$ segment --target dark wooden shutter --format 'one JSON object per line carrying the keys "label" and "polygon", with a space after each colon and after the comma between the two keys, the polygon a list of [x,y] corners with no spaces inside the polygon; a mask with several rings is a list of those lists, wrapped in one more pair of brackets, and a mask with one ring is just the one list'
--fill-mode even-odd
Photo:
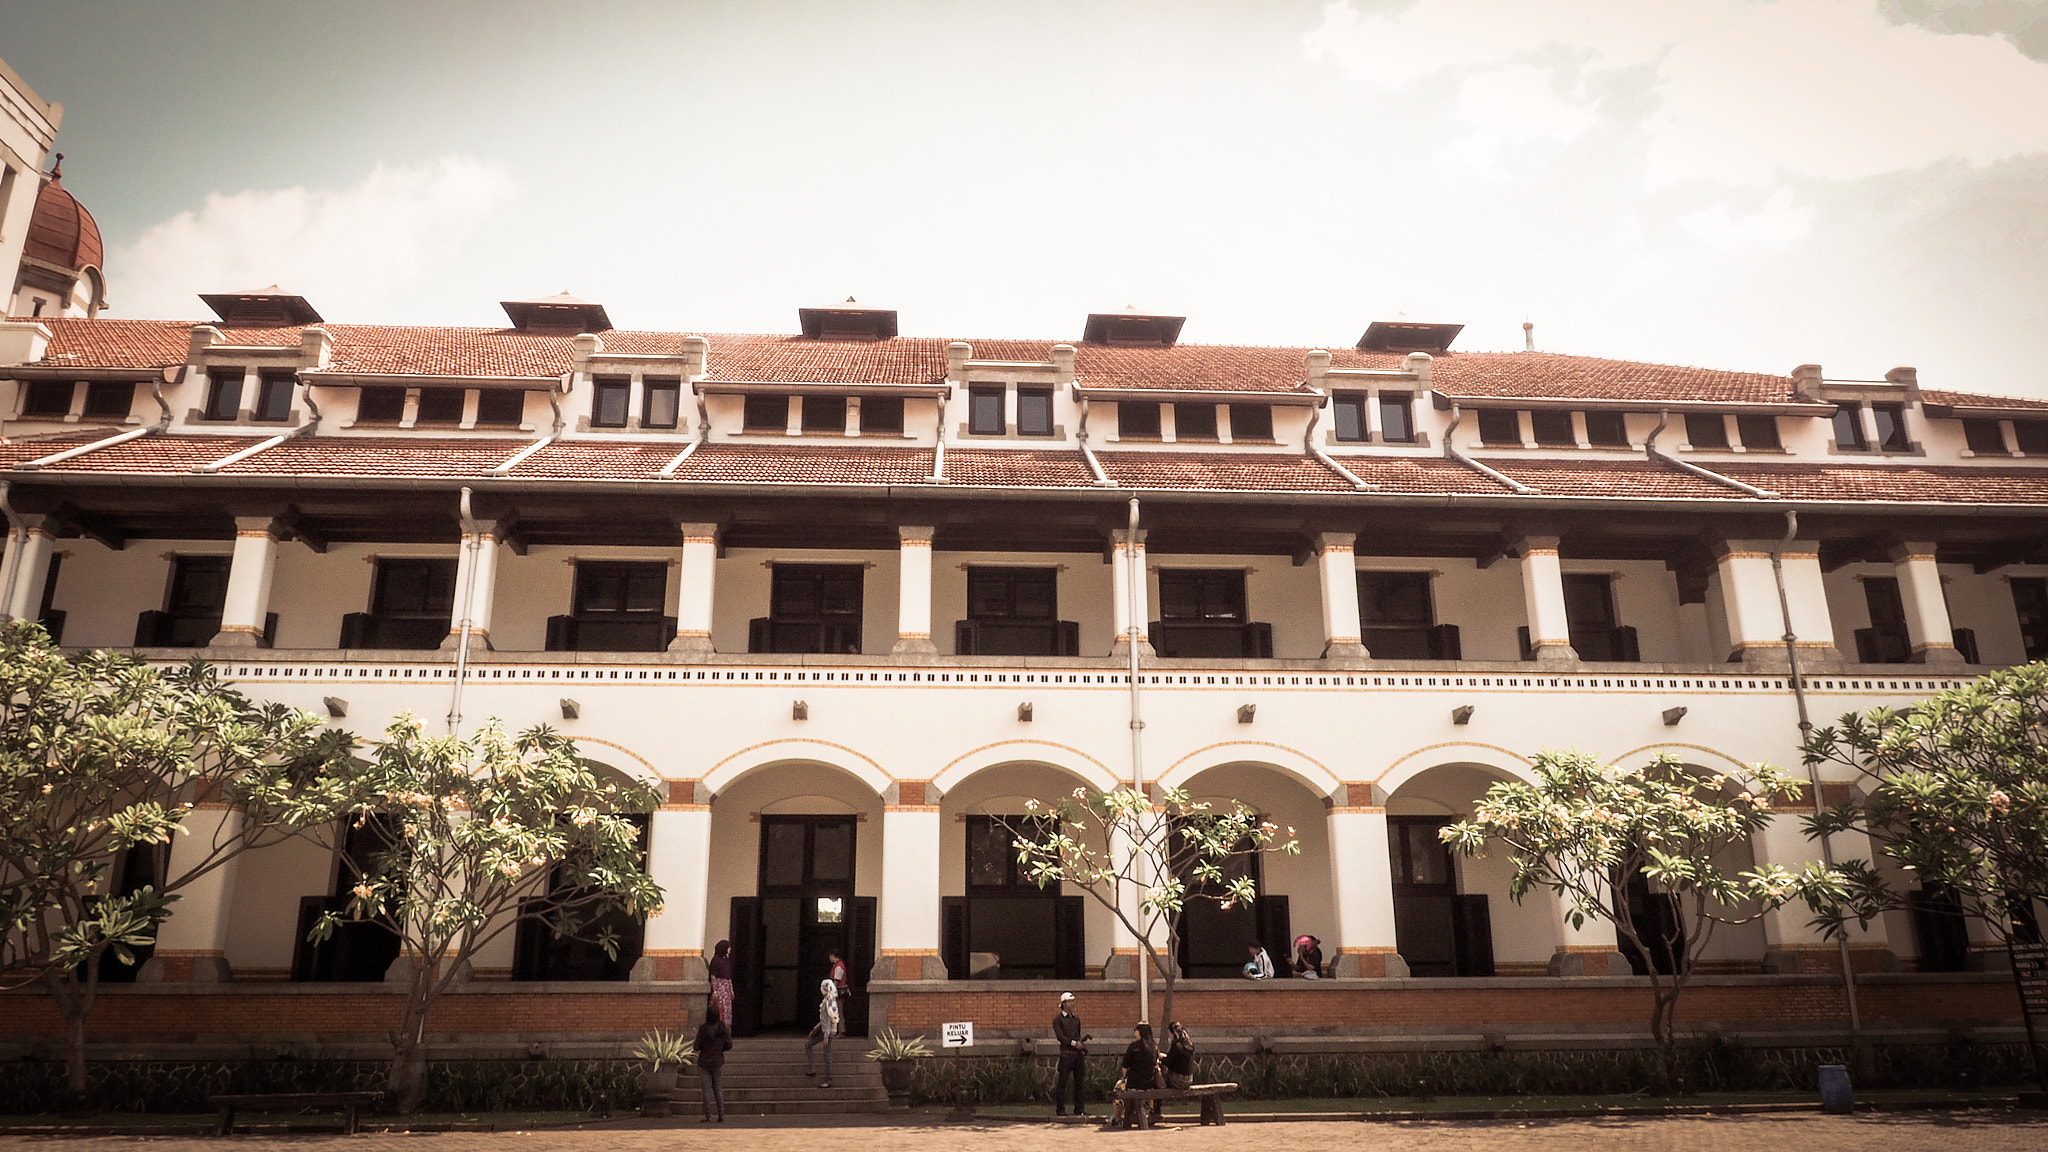
{"label": "dark wooden shutter", "polygon": [[850,998],[845,1019],[845,1028],[848,1035],[865,1037],[868,1033],[869,998],[866,988],[871,971],[876,962],[877,898],[855,896],[851,902],[853,914],[847,959],[849,966],[848,978]]}
{"label": "dark wooden shutter", "polygon": [[1276,975],[1285,976],[1291,954],[1292,934],[1289,898],[1285,895],[1261,894],[1252,906],[1255,917],[1257,938],[1274,963]]}
{"label": "dark wooden shutter", "polygon": [[1059,621],[1058,626],[1056,655],[1065,656],[1079,656],[1079,626],[1077,621]]}
{"label": "dark wooden shutter", "polygon": [[1484,893],[1455,896],[1453,906],[1453,921],[1456,956],[1455,968],[1457,976],[1488,977],[1494,976],[1494,962],[1488,898]]}
{"label": "dark wooden shutter", "polygon": [[1270,622],[1253,622],[1245,625],[1244,657],[1263,659],[1272,657],[1272,632]]}
{"label": "dark wooden shutter", "polygon": [[168,629],[168,614],[159,610],[147,610],[138,614],[134,640],[134,647],[151,647],[162,646],[164,642],[164,634]]}
{"label": "dark wooden shutter", "polygon": [[577,635],[577,619],[567,614],[548,617],[546,626],[545,651],[576,651]]}
{"label": "dark wooden shutter", "polygon": [[1462,660],[1461,632],[1457,625],[1443,624],[1432,627],[1430,635],[1431,657],[1435,659]]}
{"label": "dark wooden shutter", "polygon": [[978,637],[979,628],[974,620],[956,620],[955,635],[956,655],[977,655],[979,650]]}
{"label": "dark wooden shutter", "polygon": [[969,977],[968,941],[969,937],[967,897],[942,897],[942,960],[947,968],[949,979],[960,981]]}
{"label": "dark wooden shutter", "polygon": [[735,992],[733,1031],[737,1036],[752,1036],[759,1030],[761,986],[761,920],[759,899],[755,897],[734,897],[731,902],[729,938],[732,942]]}
{"label": "dark wooden shutter", "polygon": [[748,653],[753,654],[767,653],[770,649],[770,619],[766,617],[750,618],[748,636]]}
{"label": "dark wooden shutter", "polygon": [[[1055,955],[1056,979],[1064,981],[1079,980],[1085,978],[1086,932],[1085,918],[1087,898],[1082,896],[1059,896],[1057,905],[1055,926],[1056,940],[1056,951]],[[964,947],[965,934],[964,930],[961,935]]]}

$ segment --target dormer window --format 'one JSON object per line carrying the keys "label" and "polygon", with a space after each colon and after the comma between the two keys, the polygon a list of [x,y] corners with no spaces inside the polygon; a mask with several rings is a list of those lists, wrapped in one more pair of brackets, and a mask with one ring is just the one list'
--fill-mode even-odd
{"label": "dormer window", "polygon": [[459,388],[429,387],[419,389],[419,398],[415,419],[415,424],[431,424],[454,425],[461,423],[464,414],[466,391]]}
{"label": "dormer window", "polygon": [[1722,415],[1692,413],[1685,416],[1687,442],[1693,449],[1725,450],[1730,447],[1725,420]]}
{"label": "dormer window", "polygon": [[283,422],[290,419],[292,394],[297,379],[293,372],[266,371],[260,374],[257,399],[252,415],[253,420],[265,422]]}
{"label": "dormer window", "polygon": [[405,406],[406,388],[394,386],[367,386],[360,389],[358,406],[355,423],[397,424],[402,420]]}
{"label": "dormer window", "polygon": [[69,414],[75,388],[73,383],[66,381],[39,381],[29,381],[24,385],[21,405],[21,416],[25,418],[48,417],[61,418]]}
{"label": "dormer window", "polygon": [[1910,446],[1903,415],[1903,405],[1896,403],[1872,403],[1870,408],[1877,431],[1878,446],[1885,451],[1906,451]]}
{"label": "dormer window", "polygon": [[622,378],[599,378],[594,383],[594,392],[592,405],[591,426],[602,428],[623,428],[627,425],[630,385],[629,380]]}
{"label": "dormer window", "polygon": [[1413,415],[1412,398],[1404,394],[1389,395],[1384,394],[1379,397],[1378,406],[1383,440],[1389,443],[1413,443],[1416,439],[1416,430]]}
{"label": "dormer window", "polygon": [[2028,456],[2048,455],[2048,422],[2038,421],[2014,421],[2015,441],[2020,452]]}
{"label": "dormer window", "polygon": [[788,397],[779,394],[757,393],[744,396],[743,430],[748,432],[777,433],[786,432],[788,424]]}
{"label": "dormer window", "polygon": [[1520,446],[1522,442],[1518,411],[1504,409],[1480,409],[1477,414],[1477,424],[1482,443],[1489,446]]}
{"label": "dormer window", "polygon": [[847,399],[842,396],[829,396],[812,395],[801,398],[802,430],[807,433],[844,434],[847,416]]}
{"label": "dormer window", "polygon": [[208,370],[208,393],[202,415],[204,419],[218,421],[231,421],[237,419],[240,411],[239,406],[246,372],[242,367],[223,367]]}
{"label": "dormer window", "polygon": [[132,383],[117,381],[105,381],[88,384],[84,413],[86,417],[124,419],[131,415],[136,387]]}
{"label": "dormer window", "polygon": [[1333,433],[1335,440],[1349,442],[1364,442],[1367,438],[1366,415],[1365,408],[1368,398],[1362,393],[1337,393],[1332,400]]}
{"label": "dormer window", "polygon": [[1537,410],[1531,413],[1531,422],[1534,438],[1538,446],[1564,448],[1576,447],[1577,442],[1570,412]]}
{"label": "dormer window", "polygon": [[1837,408],[1832,417],[1832,422],[1836,448],[1847,451],[1865,451],[1869,448],[1860,419],[1860,405],[1844,405]]}
{"label": "dormer window", "polygon": [[644,391],[642,425],[648,428],[675,428],[679,420],[681,384],[679,380],[646,380],[643,385]]}
{"label": "dormer window", "polygon": [[1053,412],[1053,393],[1051,389],[1020,387],[1017,391],[1017,433],[1023,436],[1049,436],[1054,433]]}
{"label": "dormer window", "polygon": [[1741,415],[1736,418],[1738,433],[1746,450],[1776,451],[1782,449],[1777,419],[1768,415]]}
{"label": "dormer window", "polygon": [[1272,412],[1270,405],[1254,404],[1231,404],[1229,408],[1233,441],[1270,441],[1274,439]]}
{"label": "dormer window", "polygon": [[1158,440],[1161,436],[1161,409],[1158,403],[1118,401],[1118,436],[1120,440]]}
{"label": "dormer window", "polygon": [[887,397],[875,396],[862,399],[860,411],[860,430],[863,435],[901,435],[904,430],[904,399],[899,396]]}
{"label": "dormer window", "polygon": [[1005,390],[999,386],[969,388],[968,431],[974,435],[1002,435],[1006,430],[1004,408]]}
{"label": "dormer window", "polygon": [[479,426],[517,426],[523,423],[527,395],[526,391],[480,390],[478,397],[477,413],[475,423]]}
{"label": "dormer window", "polygon": [[1625,448],[1629,446],[1624,415],[1618,412],[1595,411],[1585,413],[1585,426],[1588,446],[1596,447]]}
{"label": "dormer window", "polygon": [[1214,404],[1199,404],[1175,403],[1176,440],[1216,440],[1218,436],[1217,410]]}

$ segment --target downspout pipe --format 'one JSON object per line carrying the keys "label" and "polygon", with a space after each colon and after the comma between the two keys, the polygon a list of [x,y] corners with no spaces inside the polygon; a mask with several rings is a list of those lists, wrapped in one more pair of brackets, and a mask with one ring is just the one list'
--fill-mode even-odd
{"label": "downspout pipe", "polygon": [[311,383],[301,378],[301,395],[310,413],[310,419],[303,425],[284,433],[273,436],[250,447],[238,451],[193,469],[195,473],[208,474],[217,473],[226,467],[255,456],[290,440],[313,433],[321,422],[322,415],[311,399]]}
{"label": "downspout pipe", "polygon": [[1704,479],[1730,487],[1755,497],[1765,499],[1777,499],[1780,493],[1760,488],[1662,453],[1655,446],[1655,442],[1668,422],[1668,410],[1659,410],[1660,422],[1647,438],[1643,447],[1648,460],[1673,467]]}
{"label": "downspout pipe", "polygon": [[151,426],[125,431],[104,439],[68,449],[54,454],[13,465],[16,471],[32,471],[150,435],[162,432],[168,428],[172,419],[172,412],[162,393],[162,382],[151,380],[152,398],[159,406],[161,415],[157,423]]}
{"label": "downspout pipe", "polygon": [[[1798,528],[1797,511],[1786,510],[1786,534],[1772,549],[1770,556],[1784,630],[1783,634],[1802,750],[1810,736],[1812,728],[1795,633],[1792,622],[1782,560],[1784,551],[1794,540]],[[1849,945],[1845,934],[1837,938],[1847,1010],[1852,1038],[1861,1039],[1860,1013]],[[1815,817],[1823,815],[1825,810],[1817,762],[1807,761],[1807,769],[1813,809]],[[1823,836],[1819,838],[1823,862],[1831,869],[1835,861],[1829,837]]]}
{"label": "downspout pipe", "polygon": [[1310,456],[1346,480],[1357,490],[1366,491],[1377,490],[1377,486],[1364,480],[1340,464],[1321,449],[1315,442],[1314,435],[1324,409],[1331,402],[1326,395],[1322,402],[1311,408],[1311,416],[1304,437],[1304,446]]}
{"label": "downspout pipe", "polygon": [[[1140,801],[1147,799],[1143,762],[1142,734],[1144,727],[1141,705],[1139,639],[1142,626],[1139,595],[1144,579],[1137,542],[1140,518],[1140,501],[1133,497],[1129,502],[1127,534],[1124,544],[1126,552],[1128,623],[1129,725],[1131,740],[1131,768],[1133,789]],[[1147,882],[1146,873],[1150,843],[1140,842],[1132,846],[1134,852],[1133,871],[1139,899],[1139,925],[1146,932],[1136,959],[1140,1023],[1150,1024],[1149,1005],[1149,919],[1144,915],[1142,901]]]}
{"label": "downspout pipe", "polygon": [[482,541],[471,507],[472,489],[466,486],[460,489],[459,518],[464,538],[463,545],[468,561],[462,597],[462,613],[458,627],[458,643],[450,709],[447,719],[450,735],[459,735],[459,726],[462,718],[461,705],[469,658],[469,639],[473,625],[473,608],[476,583],[476,567]]}
{"label": "downspout pipe", "polygon": [[927,478],[927,483],[938,484],[948,483],[944,473],[946,438],[945,429],[950,388],[947,394],[941,394],[936,401],[935,443],[932,474]]}
{"label": "downspout pipe", "polygon": [[1460,407],[1454,402],[1451,407],[1452,418],[1450,425],[1444,430],[1444,446],[1445,456],[1493,480],[1519,495],[1541,495],[1540,490],[1522,483],[1463,454],[1454,447],[1453,435],[1459,425],[1462,415]]}
{"label": "downspout pipe", "polygon": [[1090,411],[1090,402],[1077,383],[1071,386],[1073,396],[1080,408],[1080,417],[1077,433],[1077,442],[1085,464],[1091,473],[1097,486],[1104,487],[1116,486],[1115,482],[1108,476],[1095,455],[1089,440],[1087,428]]}
{"label": "downspout pipe", "polygon": [[677,471],[690,457],[708,441],[711,431],[711,424],[708,418],[708,410],[704,394],[693,386],[693,392],[699,417],[697,437],[658,471],[657,475],[665,479],[674,479]]}

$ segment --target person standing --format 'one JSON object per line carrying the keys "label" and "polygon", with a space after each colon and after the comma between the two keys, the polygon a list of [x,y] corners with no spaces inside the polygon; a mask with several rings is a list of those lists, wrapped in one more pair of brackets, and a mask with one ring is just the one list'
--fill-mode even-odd
{"label": "person standing", "polygon": [[812,1052],[819,1043],[823,1045],[825,1075],[821,1086],[829,1089],[832,1085],[832,1053],[833,1041],[842,1026],[837,984],[830,977],[821,980],[818,1022],[807,1038],[805,1046],[807,1076],[816,1076],[816,1068]]}
{"label": "person standing", "polygon": [[1074,1116],[1085,1116],[1084,1095],[1086,1057],[1086,1043],[1093,1037],[1085,1034],[1081,1023],[1074,1010],[1075,994],[1063,991],[1059,999],[1059,1009],[1053,1022],[1053,1032],[1059,1048],[1054,1100],[1056,1116],[1065,1116],[1066,1085],[1071,1079]]}
{"label": "person standing", "polygon": [[707,965],[709,975],[711,1000],[727,1030],[731,1030],[734,996],[732,946],[730,940],[721,940],[716,944],[713,957]]}
{"label": "person standing", "polygon": [[829,976],[837,986],[840,997],[844,998],[849,991],[848,972],[847,967],[840,953],[836,951],[828,951]]}
{"label": "person standing", "polygon": [[706,1010],[703,1022],[697,1030],[695,1041],[696,1057],[703,1100],[703,1122],[711,1122],[715,1113],[717,1122],[724,1122],[726,1118],[722,1084],[722,1073],[727,1051],[733,1047],[730,1030],[723,1020],[717,1007],[713,1005]]}

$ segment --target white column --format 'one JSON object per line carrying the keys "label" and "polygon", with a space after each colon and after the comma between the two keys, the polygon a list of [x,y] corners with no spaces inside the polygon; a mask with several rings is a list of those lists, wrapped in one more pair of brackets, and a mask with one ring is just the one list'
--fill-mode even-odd
{"label": "white column", "polygon": [[1362,642],[1354,547],[1355,533],[1325,533],[1318,536],[1318,555],[1322,587],[1323,622],[1326,642],[1323,656],[1327,659],[1364,659],[1368,654]]}
{"label": "white column", "polygon": [[1525,609],[1534,657],[1538,662],[1577,662],[1578,656],[1570,641],[1559,557],[1559,539],[1554,536],[1526,536],[1519,541],[1525,599]]}
{"label": "white column", "polygon": [[[1408,977],[1408,967],[1398,952],[1391,887],[1390,849],[1387,817],[1383,806],[1332,806],[1327,815],[1337,922],[1334,974],[1339,977]],[[1345,786],[1353,798],[1370,798],[1371,784],[1355,782]]]}
{"label": "white column", "polygon": [[930,526],[899,526],[899,632],[891,654],[932,654],[937,652],[932,640],[932,545],[934,528]]}
{"label": "white column", "polygon": [[5,602],[6,619],[35,621],[39,616],[54,548],[54,538],[47,526],[47,516],[23,515],[24,530],[9,529],[6,558],[0,561],[11,565],[4,571],[11,571],[14,579]]}
{"label": "white column", "polygon": [[[1762,916],[1766,943],[1764,970],[1775,973],[1840,973],[1840,946],[1809,925],[1813,913],[1803,902],[1795,900]],[[1751,840],[1756,865],[1777,864],[1795,872],[1823,855],[1819,843],[1806,837],[1802,818],[1812,812],[1810,797],[1803,795],[1796,798],[1780,798],[1774,802],[1774,817]],[[1882,916],[1863,928],[1851,920],[1847,926],[1852,966],[1859,971],[1896,971],[1898,962],[1891,950]],[[1875,858],[1867,834],[1846,833],[1829,837],[1829,846],[1837,861]],[[1831,802],[1838,798],[1830,794],[1836,786],[1823,784],[1823,795]]]}
{"label": "white column", "polygon": [[1953,644],[1953,629],[1936,561],[1936,546],[1931,542],[1909,542],[1897,545],[1889,551],[1902,597],[1911,649],[1915,659],[1925,664],[1960,665],[1963,659]]}
{"label": "white column", "polygon": [[914,781],[898,783],[900,803],[885,805],[882,820],[882,898],[879,910],[877,963],[873,979],[944,980],[948,975],[940,955],[941,892],[939,887],[941,815],[939,806],[923,804],[929,784]]}
{"label": "white column", "polygon": [[[221,983],[232,978],[225,952],[230,909],[240,858],[237,854],[221,865],[183,885],[157,933],[155,950],[138,974],[138,982]],[[239,811],[219,806],[204,806],[188,811],[183,822],[184,831],[172,837],[166,880],[173,883],[199,866],[220,846],[240,836],[243,817]]]}
{"label": "white column", "polygon": [[1618,951],[1617,934],[1614,924],[1606,919],[1588,917],[1581,926],[1574,927],[1570,919],[1570,900],[1556,895],[1553,899],[1557,937],[1554,953],[1549,965],[1549,974],[1555,976],[1628,976],[1632,971],[1625,957]]}
{"label": "white column", "polygon": [[[459,549],[453,609],[449,635],[442,645],[443,650],[453,650],[459,644],[467,599],[470,634],[469,642],[473,650],[491,649],[490,631],[494,597],[498,541],[496,521],[478,521],[476,535],[465,534]],[[471,586],[473,568],[473,595],[468,592]]]}
{"label": "white column", "polygon": [[679,587],[676,635],[669,647],[669,651],[683,653],[709,653],[714,651],[712,636],[715,578],[719,528],[717,524],[685,522],[680,525],[684,538],[678,579]]}
{"label": "white column", "polygon": [[[704,953],[707,930],[711,827],[711,807],[692,803],[671,803],[652,813],[649,838],[649,872],[664,893],[661,912],[647,919],[642,955],[632,972],[633,981],[701,981],[708,978]],[[694,783],[686,781],[670,784],[687,796]]]}
{"label": "white column", "polygon": [[1784,664],[1783,636],[1785,627],[1769,555],[1776,542],[1756,540],[1722,540],[1715,545],[1730,650],[1726,658],[1750,664]]}
{"label": "white column", "polygon": [[1148,598],[1146,560],[1146,529],[1137,532],[1136,555],[1136,580],[1131,580],[1131,558],[1126,552],[1127,530],[1113,532],[1111,562],[1113,622],[1116,631],[1111,655],[1126,656],[1133,637],[1140,646],[1140,657],[1152,657],[1155,653],[1149,641]]}
{"label": "white column", "polygon": [[212,641],[212,645],[224,647],[261,647],[275,567],[279,531],[273,517],[236,517],[236,534],[220,629]]}

